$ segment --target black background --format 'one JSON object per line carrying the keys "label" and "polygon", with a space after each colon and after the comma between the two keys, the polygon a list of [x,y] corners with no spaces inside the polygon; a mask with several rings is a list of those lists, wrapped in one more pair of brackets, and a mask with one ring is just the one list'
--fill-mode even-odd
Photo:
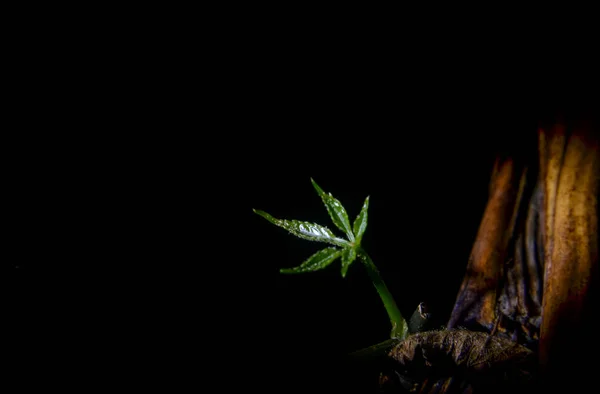
{"label": "black background", "polygon": [[[166,60],[154,63],[160,49],[153,46],[148,59],[129,63],[119,56],[114,79],[104,67],[92,81],[75,85],[85,91],[109,91],[96,105],[82,105],[81,111],[36,113],[40,125],[58,127],[68,118],[70,128],[87,131],[85,138],[57,135],[27,138],[18,167],[27,169],[14,195],[24,206],[9,241],[20,254],[4,276],[11,343],[16,349],[13,365],[26,374],[53,368],[58,355],[77,368],[78,376],[94,375],[94,383],[124,376],[152,385],[158,379],[172,389],[176,381],[201,385],[215,380],[204,373],[207,364],[218,370],[223,386],[244,388],[277,384],[283,387],[314,388],[321,381],[336,382],[344,354],[387,339],[390,329],[385,310],[361,265],[355,262],[344,280],[339,273],[339,261],[323,271],[295,276],[280,275],[279,268],[297,266],[320,246],[294,237],[254,214],[252,208],[264,210],[277,217],[317,222],[336,231],[310,183],[311,177],[343,203],[353,221],[366,196],[370,196],[369,224],[363,242],[407,319],[420,301],[427,301],[442,324],[449,316],[487,198],[487,188],[495,152],[518,145],[521,133],[534,133],[544,93],[514,79],[528,74],[515,62],[502,62],[501,56],[456,48],[449,41],[427,46],[410,39],[392,46],[377,40],[336,39],[336,35],[306,37],[300,30],[281,36],[270,30],[264,37],[239,35],[196,64],[169,42]],[[32,164],[22,157],[35,157],[43,151],[42,160]],[[43,86],[45,92],[62,91],[63,87]],[[70,379],[68,368],[54,379]],[[41,77],[40,85],[54,79]]]}

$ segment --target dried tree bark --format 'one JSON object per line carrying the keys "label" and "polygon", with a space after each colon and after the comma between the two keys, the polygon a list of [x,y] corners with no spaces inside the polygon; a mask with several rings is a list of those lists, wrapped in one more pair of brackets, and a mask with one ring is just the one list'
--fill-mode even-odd
{"label": "dried tree bark", "polygon": [[[460,393],[495,392],[560,386],[572,392],[587,389],[592,378],[592,364],[586,357],[598,357],[598,346],[591,320],[598,297],[598,197],[600,177],[600,157],[597,119],[589,114],[576,116],[568,114],[556,118],[541,120],[536,135],[518,137],[499,153],[491,175],[489,197],[461,286],[446,331],[420,333],[397,345],[388,355],[396,362],[396,379],[405,390],[416,392]],[[386,382],[394,379],[387,375]]]}

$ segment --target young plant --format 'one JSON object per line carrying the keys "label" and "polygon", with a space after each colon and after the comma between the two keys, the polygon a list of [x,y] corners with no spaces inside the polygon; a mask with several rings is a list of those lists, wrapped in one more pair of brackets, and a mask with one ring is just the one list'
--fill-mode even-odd
{"label": "young plant", "polygon": [[316,191],[321,198],[335,226],[345,234],[347,239],[337,237],[326,227],[313,223],[294,220],[277,219],[263,211],[254,209],[253,211],[275,225],[283,228],[298,237],[308,240],[326,243],[334,246],[324,248],[311,256],[297,267],[279,270],[285,274],[295,274],[315,271],[325,268],[339,258],[341,262],[341,276],[345,277],[351,264],[357,259],[363,263],[381,299],[388,314],[392,326],[391,337],[397,339],[404,339],[408,333],[408,327],[393,298],[374,263],[365,250],[360,245],[367,226],[369,197],[367,197],[360,212],[351,227],[347,212],[340,202],[329,193],[325,193],[311,177],[312,183]]}

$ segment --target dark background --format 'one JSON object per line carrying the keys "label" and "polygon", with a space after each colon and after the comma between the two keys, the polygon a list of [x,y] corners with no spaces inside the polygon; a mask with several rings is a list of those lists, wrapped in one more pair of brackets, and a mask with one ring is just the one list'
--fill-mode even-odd
{"label": "dark background", "polygon": [[[329,32],[307,37],[305,26],[278,34],[279,28],[253,35],[238,34],[226,44],[207,42],[217,48],[206,56],[195,42],[148,39],[148,55],[131,51],[140,44],[122,44],[123,54],[107,56],[115,61],[91,71],[81,64],[72,87],[63,87],[60,77],[32,72],[32,90],[45,92],[31,97],[59,104],[25,116],[27,129],[67,128],[76,134],[25,135],[14,167],[25,170],[12,194],[20,204],[18,224],[11,228],[8,243],[17,251],[15,261],[3,267],[3,282],[15,368],[26,374],[51,369],[58,355],[99,381],[125,376],[150,384],[155,380],[192,382],[208,364],[219,369],[222,385],[245,388],[272,384],[314,389],[319,381],[336,382],[344,354],[387,339],[390,322],[376,292],[358,261],[342,280],[337,262],[321,272],[292,276],[279,275],[279,268],[297,266],[321,246],[293,237],[253,213],[252,208],[265,210],[276,217],[313,221],[335,229],[310,183],[311,177],[343,203],[353,221],[367,195],[371,197],[368,227],[363,242],[407,319],[420,301],[427,301],[442,324],[447,320],[458,290],[487,197],[487,186],[495,152],[519,144],[519,134],[534,132],[540,103],[558,84],[551,76],[536,74],[544,89],[535,90],[522,63],[445,41],[443,35],[431,43],[356,39]],[[66,108],[53,92],[60,92],[78,105]],[[52,60],[60,66],[63,55],[51,50]],[[71,379],[69,369],[63,368],[57,379]],[[81,100],[90,91],[96,101]]]}

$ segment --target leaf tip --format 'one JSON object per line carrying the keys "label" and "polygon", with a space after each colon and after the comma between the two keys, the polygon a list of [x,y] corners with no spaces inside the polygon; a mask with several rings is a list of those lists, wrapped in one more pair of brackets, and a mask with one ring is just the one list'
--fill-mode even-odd
{"label": "leaf tip", "polygon": [[324,193],[324,192],[314,180],[311,176],[311,182],[313,186],[319,195],[325,194]]}
{"label": "leaf tip", "polygon": [[273,223],[275,222],[275,220],[272,216],[265,212],[261,210],[255,209],[253,209],[254,212],[260,216]]}

